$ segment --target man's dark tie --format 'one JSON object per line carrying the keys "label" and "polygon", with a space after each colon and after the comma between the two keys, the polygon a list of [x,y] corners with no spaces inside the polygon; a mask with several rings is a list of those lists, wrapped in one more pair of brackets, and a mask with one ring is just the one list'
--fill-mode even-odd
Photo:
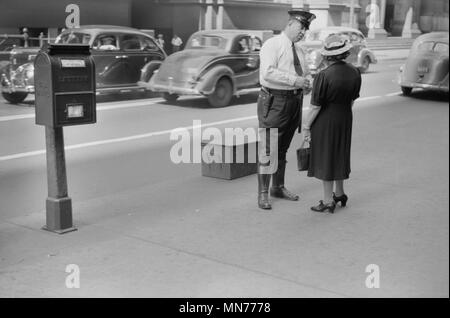
{"label": "man's dark tie", "polygon": [[301,66],[300,61],[295,48],[294,42],[292,42],[292,46],[293,56],[294,65],[296,73],[300,76],[303,76],[303,71]]}

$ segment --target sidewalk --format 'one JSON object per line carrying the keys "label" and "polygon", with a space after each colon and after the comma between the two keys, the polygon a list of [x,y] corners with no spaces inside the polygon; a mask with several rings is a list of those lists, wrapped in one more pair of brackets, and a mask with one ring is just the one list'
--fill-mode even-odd
{"label": "sidewalk", "polygon": [[[74,221],[78,231],[59,236],[39,229],[45,222],[45,211],[0,223],[0,297],[434,297],[448,297],[448,135],[442,136],[441,127],[448,127],[448,112],[443,116],[441,107],[428,106],[424,114],[422,102],[411,99],[410,104],[398,104],[393,108],[390,103],[356,112],[351,178],[346,187],[350,199],[347,208],[338,208],[335,214],[312,213],[308,208],[321,198],[321,182],[295,170],[295,145],[299,143],[299,135],[295,137],[288,156],[287,185],[291,191],[302,194],[299,202],[273,200],[274,211],[262,212],[256,205],[256,175],[230,181],[201,177],[199,165],[171,165],[174,174],[181,170],[189,172],[183,180],[170,178],[137,186],[126,191],[73,203]],[[365,288],[368,264],[377,264],[381,273],[381,287],[376,289]],[[80,270],[80,289],[69,289],[64,285],[68,274],[65,270],[68,264],[76,264]],[[423,119],[434,121],[434,125],[427,125]],[[398,115],[399,107],[404,115]]]}

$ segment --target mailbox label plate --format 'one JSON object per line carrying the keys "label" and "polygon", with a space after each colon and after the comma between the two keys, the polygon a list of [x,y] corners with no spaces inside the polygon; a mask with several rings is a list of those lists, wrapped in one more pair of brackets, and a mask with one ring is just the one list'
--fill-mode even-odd
{"label": "mailbox label plate", "polygon": [[61,66],[64,68],[71,68],[86,67],[86,65],[85,60],[77,59],[61,59]]}

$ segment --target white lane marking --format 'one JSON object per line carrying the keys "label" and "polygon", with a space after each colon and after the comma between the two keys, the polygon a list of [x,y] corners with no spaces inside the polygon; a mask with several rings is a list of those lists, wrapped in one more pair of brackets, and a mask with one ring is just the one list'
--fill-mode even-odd
{"label": "white lane marking", "polygon": [[[236,122],[256,119],[258,116],[248,116],[244,117],[236,118],[220,121],[193,126],[178,127],[173,129],[165,130],[161,131],[153,132],[125,137],[110,139],[103,140],[66,146],[64,150],[69,150],[90,147],[101,145],[124,142],[125,141],[129,141],[158,136],[166,134],[170,134],[173,130],[178,128],[183,129],[191,130],[195,128],[200,128],[213,126]],[[45,154],[47,150],[38,150],[34,151],[5,156],[0,156],[0,161],[4,161]]]}
{"label": "white lane marking", "polygon": [[384,96],[378,95],[377,96],[373,96],[360,98],[355,101],[359,102],[358,101],[360,102],[369,100],[376,99],[383,97]]}
{"label": "white lane marking", "polygon": [[[110,110],[126,108],[139,107],[143,107],[160,103],[166,101],[163,99],[157,98],[159,99],[149,99],[129,102],[125,102],[125,103],[121,101],[104,103],[103,105],[97,107],[98,111]],[[35,118],[35,114],[24,114],[22,115],[0,116],[0,122],[17,120]],[[373,96],[369,97],[361,98],[357,101],[361,101],[383,97],[383,96]],[[187,96],[182,100],[194,99],[199,96],[191,97]],[[392,96],[390,93],[384,96]],[[395,95],[398,93],[391,93]]]}
{"label": "white lane marking", "polygon": [[19,115],[5,116],[1,116],[0,118],[0,122],[3,121],[9,121],[22,119],[33,118],[36,116],[33,114],[26,114],[24,115]]}
{"label": "white lane marking", "polygon": [[[159,131],[125,137],[101,140],[97,141],[78,144],[67,146],[66,145],[65,150],[71,150],[102,145],[142,139],[166,134],[170,134],[174,129],[180,128],[184,129],[191,130],[195,128],[207,127],[226,124],[229,123],[244,121],[257,119],[257,116],[247,116],[220,121],[208,123],[196,126],[192,126],[178,127],[177,128]],[[45,154],[47,150],[38,150],[34,151],[14,154],[0,157],[0,161],[4,161],[23,158],[28,157]],[[383,97],[388,97],[397,96],[400,92],[392,93],[382,96],[373,96],[361,98],[356,101],[357,103],[369,100],[371,100]],[[362,108],[362,105],[357,105],[357,108]],[[250,105],[254,103],[252,103],[245,105]]]}
{"label": "white lane marking", "polygon": [[403,92],[399,91],[397,92],[396,92],[384,95],[387,97],[396,96],[398,96],[402,94],[402,93]]}

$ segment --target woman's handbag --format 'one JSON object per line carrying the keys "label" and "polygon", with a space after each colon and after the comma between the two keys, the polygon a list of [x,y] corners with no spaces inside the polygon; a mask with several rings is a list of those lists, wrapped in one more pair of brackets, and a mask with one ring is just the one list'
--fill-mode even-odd
{"label": "woman's handbag", "polygon": [[310,152],[310,147],[304,148],[305,141],[303,140],[302,145],[301,143],[300,148],[297,149],[297,162],[298,170],[300,171],[304,171],[308,170],[309,166]]}

